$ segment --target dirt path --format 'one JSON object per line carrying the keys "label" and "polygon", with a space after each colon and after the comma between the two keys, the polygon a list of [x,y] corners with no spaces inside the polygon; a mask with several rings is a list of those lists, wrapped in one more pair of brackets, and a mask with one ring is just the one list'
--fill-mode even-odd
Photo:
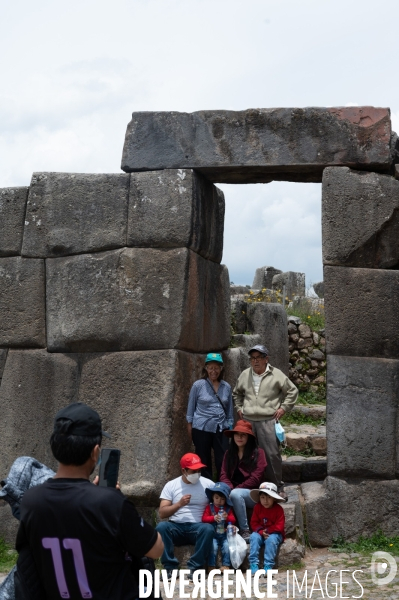
{"label": "dirt path", "polygon": [[[393,581],[387,585],[379,585],[371,580],[371,558],[356,554],[335,553],[323,548],[308,550],[303,562],[304,566],[299,569],[295,570],[295,580],[293,569],[288,570],[288,578],[286,569],[280,569],[278,575],[274,576],[278,583],[273,589],[279,600],[287,598],[311,598],[315,600],[327,598],[361,598],[365,600],[399,600],[399,569]],[[259,591],[267,596],[267,587],[265,579],[261,578],[259,584]],[[176,600],[181,599],[178,582],[172,599]],[[189,585],[184,589],[191,599],[194,585]],[[235,576],[230,578],[234,583],[229,590],[231,594],[235,592]],[[255,596],[242,595],[233,597],[250,598],[255,600]],[[165,592],[161,583],[161,592],[165,600]],[[221,600],[225,597],[222,592],[217,597]],[[307,578],[307,589],[304,581],[305,571]],[[3,579],[5,574],[0,574],[0,583]],[[301,592],[297,587],[304,583]],[[298,582],[293,592],[293,583]],[[399,557],[395,557],[396,563],[399,563]],[[206,594],[205,599],[212,598]],[[325,580],[328,572],[327,585]],[[220,576],[214,581],[221,580]]]}

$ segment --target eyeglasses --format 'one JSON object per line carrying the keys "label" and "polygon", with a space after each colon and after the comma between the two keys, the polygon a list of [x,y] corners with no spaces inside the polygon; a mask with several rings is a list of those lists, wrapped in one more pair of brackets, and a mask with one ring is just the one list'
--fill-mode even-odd
{"label": "eyeglasses", "polygon": [[249,361],[252,362],[253,362],[266,359],[266,357],[261,355],[260,356],[252,357],[249,358]]}

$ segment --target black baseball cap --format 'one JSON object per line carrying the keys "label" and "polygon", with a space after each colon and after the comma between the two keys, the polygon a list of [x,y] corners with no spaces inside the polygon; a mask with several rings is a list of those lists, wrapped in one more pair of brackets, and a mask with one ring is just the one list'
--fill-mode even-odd
{"label": "black baseball cap", "polygon": [[55,417],[54,424],[55,431],[58,419],[69,419],[71,423],[66,433],[73,435],[84,436],[96,436],[101,434],[109,439],[111,436],[102,430],[101,419],[98,413],[87,405],[81,402],[77,402],[69,405],[58,412]]}

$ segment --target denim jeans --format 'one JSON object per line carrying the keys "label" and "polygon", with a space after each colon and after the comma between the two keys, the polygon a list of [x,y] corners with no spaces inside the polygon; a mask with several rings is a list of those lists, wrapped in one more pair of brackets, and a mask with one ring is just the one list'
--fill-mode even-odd
{"label": "denim jeans", "polygon": [[158,523],[156,529],[161,535],[164,545],[164,551],[161,558],[164,569],[178,569],[179,563],[174,554],[174,546],[191,545],[195,545],[195,552],[187,562],[187,567],[192,570],[197,569],[204,568],[212,548],[212,544],[215,531],[214,527],[210,524],[204,523],[178,523],[171,521]]}
{"label": "denim jeans", "polygon": [[256,503],[251,499],[250,494],[250,490],[240,488],[236,488],[231,491],[230,498],[233,504],[234,512],[237,519],[240,530],[247,530],[249,529],[247,517],[246,508],[253,508]]}
{"label": "denim jeans", "polygon": [[209,567],[216,567],[216,560],[219,546],[221,548],[222,560],[222,565],[231,567],[229,548],[226,533],[218,533],[215,531],[214,533],[212,549],[209,555],[208,564]]}
{"label": "denim jeans", "polygon": [[273,569],[279,547],[283,540],[283,536],[278,533],[271,533],[268,538],[264,539],[259,533],[253,532],[250,537],[250,544],[249,561],[250,565],[259,565],[259,556],[260,548],[265,544],[264,555],[264,570]]}

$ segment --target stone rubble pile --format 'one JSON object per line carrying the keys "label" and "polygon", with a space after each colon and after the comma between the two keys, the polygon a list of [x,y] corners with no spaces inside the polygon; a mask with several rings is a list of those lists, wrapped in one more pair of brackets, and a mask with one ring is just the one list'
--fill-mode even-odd
{"label": "stone rubble pile", "polygon": [[301,391],[310,391],[314,393],[318,392],[322,386],[325,386],[326,380],[325,371],[326,373],[325,333],[324,329],[317,332],[312,330],[310,326],[303,322],[297,317],[288,317],[288,334],[290,361],[289,377]]}

